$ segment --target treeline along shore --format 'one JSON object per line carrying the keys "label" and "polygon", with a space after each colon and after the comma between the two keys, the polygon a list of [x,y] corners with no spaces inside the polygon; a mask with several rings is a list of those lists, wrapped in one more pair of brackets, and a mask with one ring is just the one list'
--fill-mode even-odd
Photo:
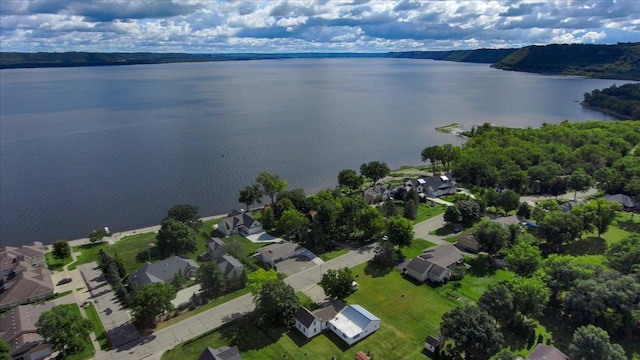
{"label": "treeline along shore", "polygon": [[419,51],[376,53],[277,53],[269,54],[247,53],[215,54],[165,53],[138,53],[44,52],[34,53],[0,52],[0,69],[56,67],[134,65],[185,62],[232,61],[296,58],[361,58],[366,57],[426,59],[462,62],[487,63],[497,69],[547,74],[574,75],[592,78],[600,78],[634,80],[640,80],[640,69],[637,65],[640,61],[640,42],[609,45],[559,44],[540,46],[528,46],[518,49],[486,49],[439,51]]}

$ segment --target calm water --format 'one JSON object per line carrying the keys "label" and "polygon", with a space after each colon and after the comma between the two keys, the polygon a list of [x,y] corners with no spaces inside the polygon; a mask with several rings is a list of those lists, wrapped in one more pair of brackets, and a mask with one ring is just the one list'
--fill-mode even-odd
{"label": "calm water", "polygon": [[93,229],[107,225],[115,232],[157,224],[173,204],[190,203],[199,206],[203,216],[227,212],[237,206],[237,191],[252,182],[260,171],[267,168],[289,180],[289,188],[302,187],[309,193],[335,185],[337,173],[344,168],[358,169],[361,163],[380,159],[393,167],[420,163],[420,152],[424,147],[448,142],[461,143],[457,137],[435,132],[433,128],[455,122],[471,125],[487,122],[518,127],[534,126],[568,120],[611,119],[605,115],[582,108],[576,103],[586,91],[610,86],[614,81],[544,76],[495,70],[483,65],[404,59],[295,59],[258,61],[81,68],[4,70],[0,71],[0,240],[3,245],[84,237]]}

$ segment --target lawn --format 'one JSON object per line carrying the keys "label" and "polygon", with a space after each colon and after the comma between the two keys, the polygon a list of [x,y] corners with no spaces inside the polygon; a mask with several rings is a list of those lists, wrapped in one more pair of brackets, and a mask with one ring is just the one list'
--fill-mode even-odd
{"label": "lawn", "polygon": [[435,206],[432,206],[428,204],[421,204],[419,205],[416,217],[413,221],[414,225],[428,219],[444,213],[446,209],[446,206],[438,204],[435,204]]}
{"label": "lawn", "polygon": [[504,270],[499,269],[494,271],[472,271],[463,277],[463,279],[455,281],[450,281],[446,284],[438,288],[438,290],[442,295],[459,301],[468,302],[477,302],[481,295],[489,286],[512,278],[514,273]]}
{"label": "lawn", "polygon": [[393,271],[382,277],[372,277],[364,274],[365,263],[353,269],[359,283],[359,290],[346,299],[348,303],[361,305],[381,319],[381,328],[370,336],[350,348],[335,336],[329,333],[319,335],[308,341],[294,329],[287,332],[267,332],[255,326],[255,321],[250,316],[239,320],[187,343],[178,346],[164,355],[162,359],[197,359],[206,346],[214,347],[236,345],[240,350],[244,360],[284,358],[289,359],[311,359],[326,360],[332,356],[336,359],[353,359],[358,351],[371,352],[378,359],[428,358],[422,354],[424,338],[427,334],[437,335],[442,314],[454,308],[458,303],[440,295],[436,289],[426,285],[418,285],[402,277],[398,271]]}
{"label": "lawn", "polygon": [[107,336],[105,329],[93,304],[89,303],[85,310],[87,317],[93,324],[94,332],[102,350],[107,351],[112,348],[111,344]]}
{"label": "lawn", "polygon": [[58,259],[53,256],[53,252],[47,252],[45,255],[46,262],[48,266],[49,269],[55,271],[59,271],[63,270],[63,267],[68,264],[72,262],[72,258],[70,256],[62,259]]}
{"label": "lawn", "polygon": [[415,238],[412,242],[410,246],[402,248],[402,252],[405,258],[410,259],[421,254],[424,249],[435,246],[435,244],[423,239],[419,238]]}
{"label": "lawn", "polygon": [[320,253],[319,258],[326,262],[327,261],[334,259],[338,257],[347,253],[349,249],[339,249],[337,250],[329,251],[321,254]]}

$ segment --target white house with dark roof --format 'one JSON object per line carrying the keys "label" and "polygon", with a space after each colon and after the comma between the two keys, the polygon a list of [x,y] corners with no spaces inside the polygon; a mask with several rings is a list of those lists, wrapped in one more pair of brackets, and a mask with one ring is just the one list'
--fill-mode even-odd
{"label": "white house with dark roof", "polygon": [[180,273],[186,278],[193,277],[199,267],[196,262],[191,259],[183,258],[178,256],[174,256],[157,262],[144,264],[141,268],[130,275],[128,279],[129,284],[136,286],[146,285],[147,284],[164,282],[172,280],[176,275]]}
{"label": "white house with dark roof", "polygon": [[404,179],[403,182],[404,187],[407,192],[413,189],[416,192],[425,194],[427,197],[431,197],[433,198],[442,196],[455,194],[457,189],[455,185],[455,181],[448,175],[442,175],[438,176],[425,176],[413,179],[409,178]]}
{"label": "white house with dark roof", "polygon": [[331,320],[330,319],[328,328],[349,345],[352,345],[379,329],[380,325],[380,319],[359,305],[348,305]]}
{"label": "white house with dark roof", "polygon": [[342,302],[338,301],[332,301],[332,302],[323,307],[313,311],[310,311],[302,306],[295,314],[295,327],[308,338],[311,338],[327,329],[329,325],[329,321],[333,319],[338,313],[341,310],[347,305]]}
{"label": "white house with dark roof", "polygon": [[230,213],[217,224],[217,230],[226,236],[234,234],[249,235],[255,234],[263,231],[262,224],[254,218],[250,211],[246,211],[235,210]]}
{"label": "white house with dark roof", "polygon": [[451,274],[451,270],[458,264],[462,262],[463,256],[461,251],[451,244],[444,244],[433,248],[425,249],[422,254],[412,259],[407,265],[405,269],[405,274],[421,282],[428,280],[435,282],[442,282],[449,279]]}

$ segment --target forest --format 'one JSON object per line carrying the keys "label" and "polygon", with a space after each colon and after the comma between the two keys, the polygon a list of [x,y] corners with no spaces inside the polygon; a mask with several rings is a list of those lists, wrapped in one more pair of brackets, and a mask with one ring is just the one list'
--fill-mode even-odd
{"label": "forest", "polygon": [[548,74],[571,75],[596,78],[640,80],[640,43],[620,43],[616,45],[557,44],[542,46],[529,46],[521,48],[493,65],[494,68],[506,70]]}
{"label": "forest", "polygon": [[634,84],[631,83],[620,86],[614,85],[608,88],[600,90],[596,89],[590,93],[585,93],[584,96],[583,106],[585,106],[603,111],[619,118],[628,119],[640,119],[640,84]]}

